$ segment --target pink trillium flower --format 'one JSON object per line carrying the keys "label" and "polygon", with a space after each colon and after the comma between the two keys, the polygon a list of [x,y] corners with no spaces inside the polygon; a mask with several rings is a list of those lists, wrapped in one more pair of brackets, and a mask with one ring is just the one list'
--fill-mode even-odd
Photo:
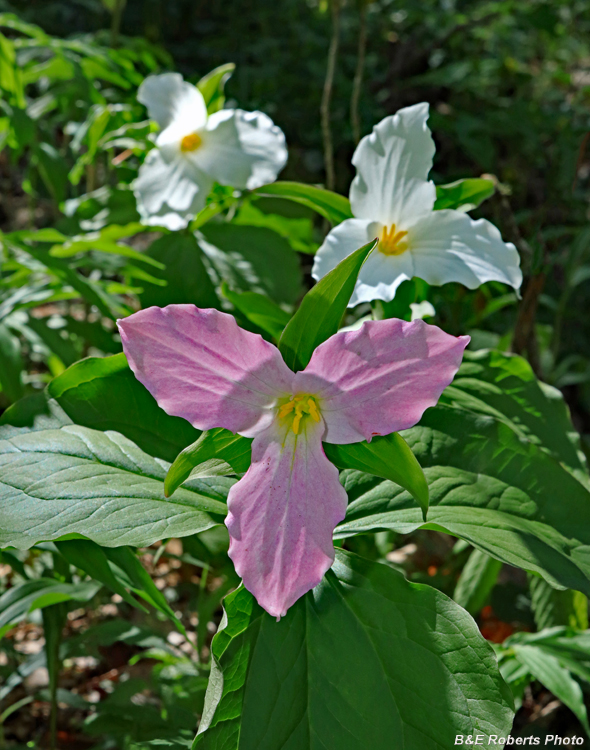
{"label": "pink trillium flower", "polygon": [[131,370],[168,414],[182,417],[201,430],[221,427],[253,439],[251,468],[229,491],[227,525],[230,536],[229,554],[246,587],[266,611],[279,619],[305,593],[317,585],[334,561],[333,528],[345,517],[348,496],[339,481],[338,469],[326,458],[321,442],[345,445],[413,427],[428,407],[433,406],[456,373],[469,337],[456,338],[420,320],[409,323],[396,319],[365,322],[359,330],[338,332],[316,348],[307,367],[296,374],[289,369],[277,348],[258,335],[241,329],[230,314],[186,304],[147,308],[117,322]]}

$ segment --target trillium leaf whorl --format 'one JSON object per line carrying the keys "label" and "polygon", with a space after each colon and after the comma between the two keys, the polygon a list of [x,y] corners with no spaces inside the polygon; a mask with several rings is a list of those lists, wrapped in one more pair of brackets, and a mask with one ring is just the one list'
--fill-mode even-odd
{"label": "trillium leaf whorl", "polygon": [[187,82],[177,72],[148,77],[139,88],[137,99],[147,107],[149,117],[157,122],[160,127],[155,149],[148,154],[135,183],[135,192],[139,212],[145,224],[166,226],[173,231],[186,226],[192,217],[205,206],[207,196],[215,182],[241,189],[253,189],[274,181],[286,162],[287,154],[284,135],[268,116],[260,112],[247,112],[240,110],[221,110],[209,115],[203,96],[197,87]]}
{"label": "trillium leaf whorl", "polygon": [[357,331],[338,332],[316,347],[306,368],[296,373],[287,367],[278,349],[256,334],[240,329],[232,316],[213,309],[203,310],[191,305],[170,305],[163,309],[152,306],[118,322],[125,353],[134,373],[167,413],[184,418],[200,430],[222,427],[252,439],[252,462],[247,474],[229,490],[227,526],[230,533],[230,556],[246,586],[269,613],[280,618],[299,597],[317,585],[334,560],[332,536],[335,527],[344,517],[348,501],[334,465],[327,459],[321,442],[352,444],[413,426],[429,406],[433,406],[458,369],[469,337],[456,338],[419,320],[409,323],[400,320],[368,321]]}
{"label": "trillium leaf whorl", "polygon": [[515,246],[504,242],[497,228],[485,219],[473,220],[466,213],[454,210],[434,210],[437,189],[428,178],[434,152],[434,143],[427,125],[428,104],[422,103],[404,109],[380,122],[371,133],[360,141],[352,160],[357,172],[350,189],[350,203],[354,218],[347,219],[330,231],[316,255],[312,273],[315,279],[320,279],[358,247],[376,236],[380,243],[361,269],[349,306],[378,299],[391,302],[401,282],[416,276],[435,286],[457,281],[472,289],[494,279],[519,289],[523,279]]}

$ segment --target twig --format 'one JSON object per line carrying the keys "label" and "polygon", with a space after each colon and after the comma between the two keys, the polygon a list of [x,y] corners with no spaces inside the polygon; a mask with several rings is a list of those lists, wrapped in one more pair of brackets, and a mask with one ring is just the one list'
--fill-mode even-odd
{"label": "twig", "polygon": [[578,175],[579,171],[584,159],[587,146],[588,142],[590,138],[590,130],[584,136],[580,145],[576,162],[574,179],[572,185],[572,193],[574,193],[577,186],[578,179]]}
{"label": "twig", "polygon": [[323,141],[326,178],[326,188],[333,190],[335,185],[333,144],[330,121],[330,106],[339,44],[340,26],[340,0],[331,0],[330,6],[332,13],[332,34],[328,54],[328,62],[320,110]]}
{"label": "twig", "polygon": [[519,309],[511,348],[514,353],[521,354],[526,351],[532,368],[537,376],[541,376],[537,341],[535,333],[535,321],[539,298],[545,285],[546,274],[542,272],[534,275],[529,278]]}
{"label": "twig", "polygon": [[359,32],[357,54],[357,64],[352,89],[350,109],[350,116],[353,135],[355,143],[359,142],[361,135],[361,127],[359,111],[359,104],[364,70],[367,36],[367,8],[370,0],[360,0],[359,17]]}
{"label": "twig", "polygon": [[114,48],[118,47],[119,37],[122,19],[122,15],[126,4],[126,0],[115,0],[115,1],[112,13],[111,26],[111,46]]}

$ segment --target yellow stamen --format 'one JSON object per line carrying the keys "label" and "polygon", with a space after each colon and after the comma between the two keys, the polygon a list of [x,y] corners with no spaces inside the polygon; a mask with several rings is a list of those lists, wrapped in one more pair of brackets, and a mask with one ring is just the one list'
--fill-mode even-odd
{"label": "yellow stamen", "polygon": [[290,401],[285,403],[279,408],[279,417],[283,418],[293,410],[295,406],[295,402],[294,401]]}
{"label": "yellow stamen", "polygon": [[409,246],[407,242],[400,241],[409,233],[406,231],[397,231],[396,225],[393,224],[389,227],[384,227],[381,234],[378,247],[379,251],[386,255],[400,255],[406,251]]}
{"label": "yellow stamen", "polygon": [[278,413],[278,418],[285,418],[291,415],[291,428],[296,435],[299,434],[301,425],[302,419],[308,415],[316,422],[321,422],[321,416],[316,399],[308,394],[297,394],[288,401],[279,406]]}
{"label": "yellow stamen", "polygon": [[308,399],[308,404],[309,412],[312,417],[316,422],[320,423],[320,414],[316,403],[314,398]]}
{"label": "yellow stamen", "polygon": [[201,137],[195,132],[182,137],[180,148],[184,152],[190,152],[194,151],[199,148],[202,143]]}

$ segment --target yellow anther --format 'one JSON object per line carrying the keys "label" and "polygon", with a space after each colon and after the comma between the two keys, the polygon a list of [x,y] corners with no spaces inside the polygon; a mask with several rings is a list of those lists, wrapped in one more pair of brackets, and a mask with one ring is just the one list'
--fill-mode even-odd
{"label": "yellow anther", "polygon": [[320,422],[320,414],[316,403],[314,399],[311,397],[308,401],[308,406],[309,412],[312,417],[316,422]]}
{"label": "yellow anther", "polygon": [[295,407],[295,403],[294,401],[290,401],[285,403],[280,407],[279,412],[279,417],[284,417],[292,411]]}
{"label": "yellow anther", "polygon": [[190,152],[194,151],[199,148],[202,143],[201,137],[195,132],[182,137],[180,148],[184,152]]}
{"label": "yellow anther", "polygon": [[406,231],[397,231],[395,223],[388,227],[384,227],[382,231],[378,247],[379,251],[386,255],[400,255],[406,251],[409,246],[407,242],[400,241],[409,233]]}
{"label": "yellow anther", "polygon": [[316,401],[314,397],[307,394],[297,394],[288,401],[282,404],[278,410],[278,418],[285,418],[292,414],[292,419],[291,426],[294,433],[299,435],[302,419],[307,415],[311,416],[314,421],[319,423],[321,420],[321,415]]}

